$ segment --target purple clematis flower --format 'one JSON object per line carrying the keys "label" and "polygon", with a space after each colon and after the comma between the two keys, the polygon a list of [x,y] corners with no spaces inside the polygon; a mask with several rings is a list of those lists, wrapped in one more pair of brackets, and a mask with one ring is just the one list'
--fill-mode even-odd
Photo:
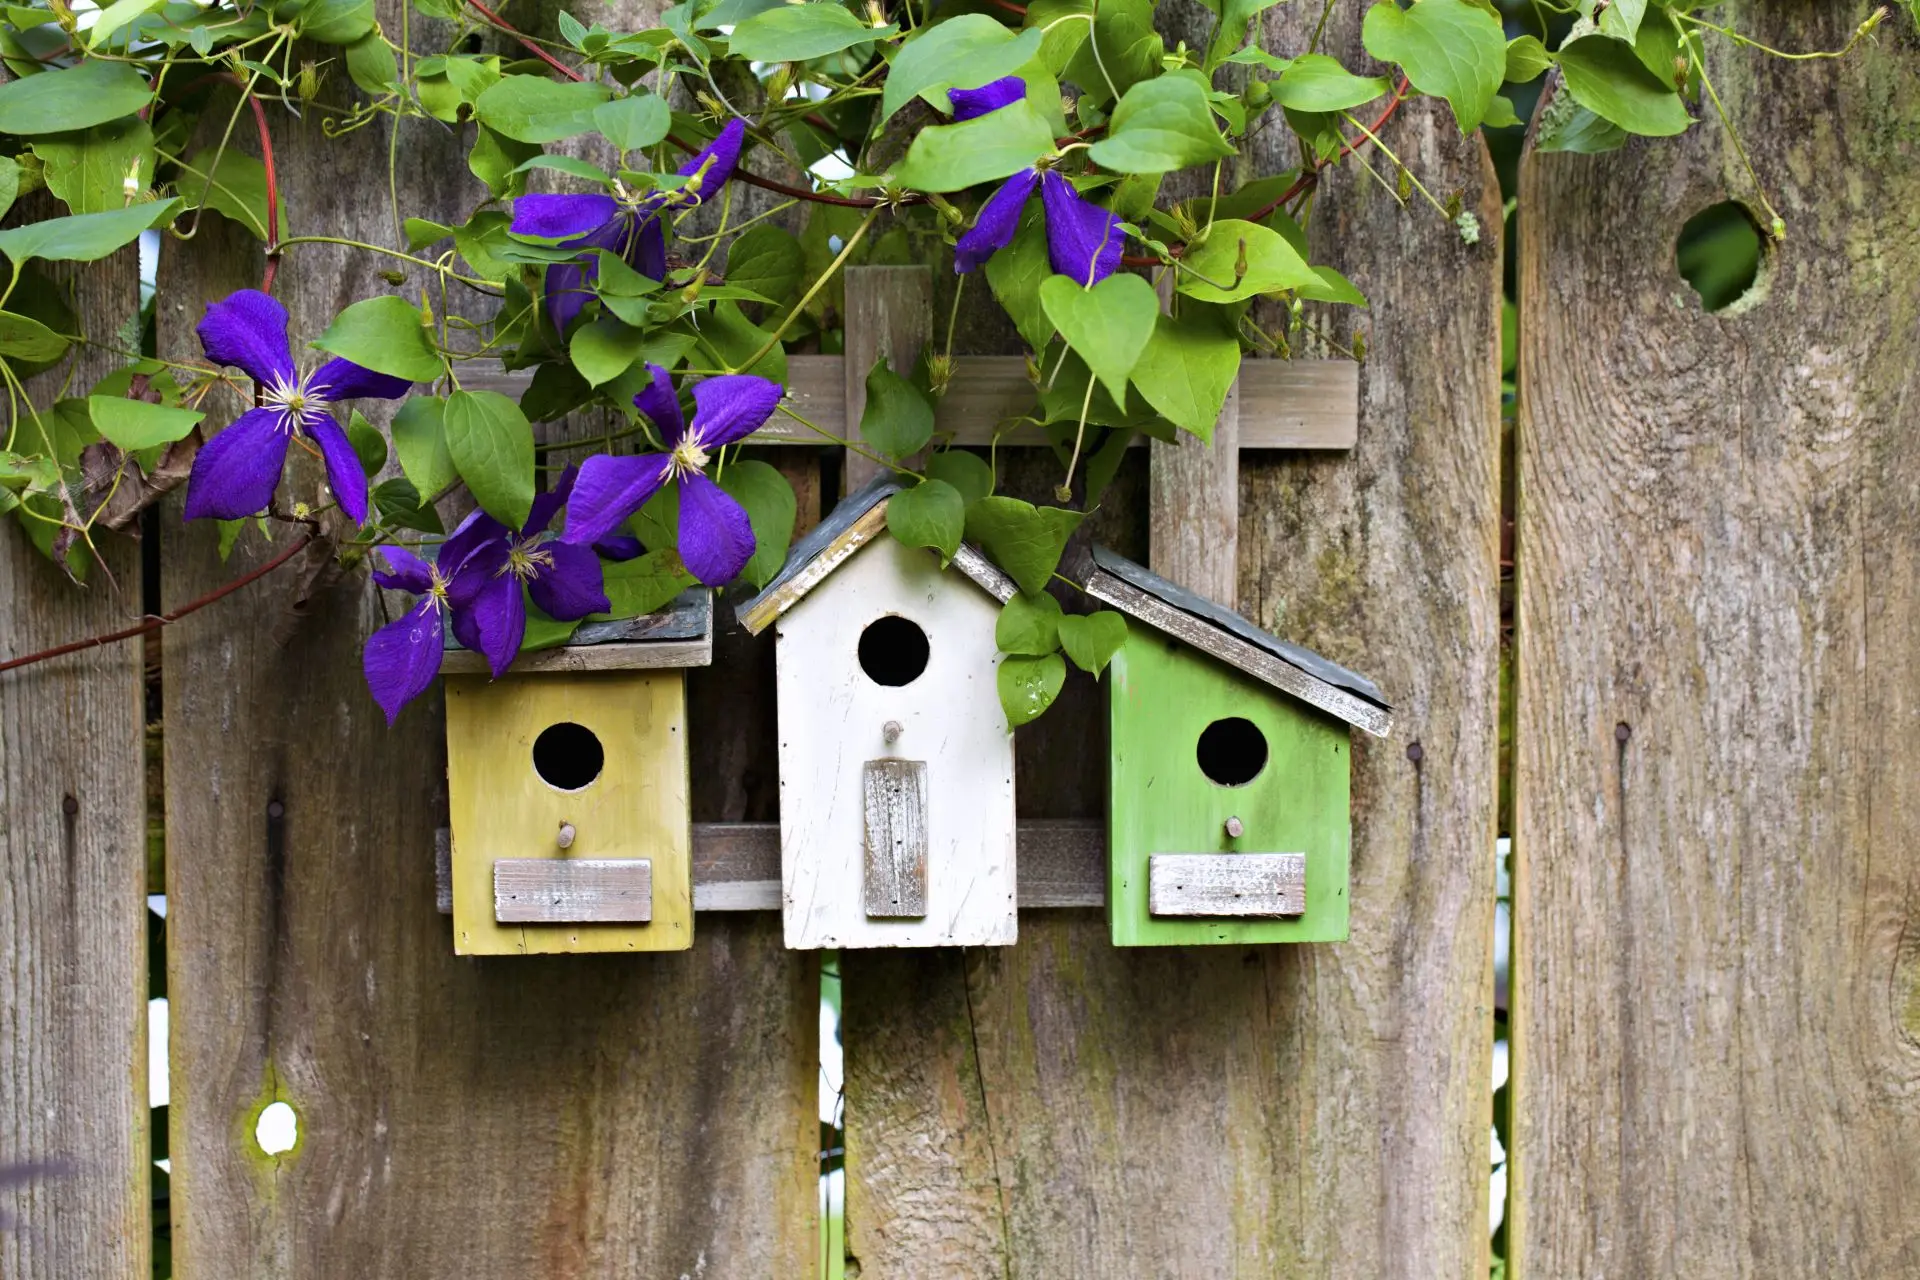
{"label": "purple clematis flower", "polygon": [[440,669],[444,652],[444,621],[449,609],[450,579],[437,562],[428,562],[401,546],[378,547],[375,554],[383,559],[386,568],[376,568],[371,576],[379,586],[417,593],[419,597],[412,609],[368,638],[363,651],[363,670],[369,690],[392,726],[403,707],[430,686]]}
{"label": "purple clematis flower", "polygon": [[238,367],[254,379],[263,404],[243,414],[201,448],[192,463],[184,518],[241,519],[266,509],[278,484],[289,444],[296,428],[320,447],[330,485],[342,510],[357,523],[366,519],[368,495],[366,476],[345,432],[331,415],[330,404],[361,398],[399,399],[413,384],[335,357],[303,375],[296,368],[288,337],[289,316],[283,305],[263,292],[248,289],[209,305],[197,331],[207,357],[217,364]]}
{"label": "purple clematis flower", "polygon": [[495,678],[507,671],[524,639],[527,615],[522,589],[550,618],[570,622],[612,608],[605,591],[601,561],[594,544],[602,546],[617,560],[639,551],[637,540],[557,539],[546,530],[573,490],[576,470],[570,468],[553,490],[535,497],[527,523],[517,533],[482,511],[470,516],[443,545],[442,558],[456,557],[448,588],[452,631],[461,644],[484,655]]}
{"label": "purple clematis flower", "polygon": [[[1015,237],[1023,210],[1038,186],[1045,215],[1050,264],[1055,273],[1070,277],[1088,288],[1111,275],[1120,265],[1124,241],[1120,217],[1082,198],[1070,182],[1051,169],[1033,168],[1014,174],[983,204],[973,227],[958,238],[955,256],[956,273],[973,272]],[[977,88],[949,90],[955,122],[976,118],[1019,101],[1027,93],[1025,80],[1011,75]]]}
{"label": "purple clematis flower", "polygon": [[659,428],[669,453],[634,456],[594,456],[582,464],[569,506],[564,538],[567,543],[596,542],[612,533],[671,479],[677,484],[679,500],[678,551],[688,571],[704,585],[723,586],[739,575],[754,552],[755,541],[747,511],[703,473],[711,452],[744,438],[767,422],[784,393],[780,385],[750,374],[709,377],[694,387],[695,417],[687,426],[666,369],[649,363],[652,385],[634,397],[634,405]]}
{"label": "purple clematis flower", "polygon": [[[440,671],[444,650],[444,631],[450,619],[457,636],[481,638],[485,619],[463,620],[462,611],[472,603],[493,598],[487,590],[499,576],[497,547],[506,528],[481,512],[474,512],[440,546],[436,560],[429,562],[402,546],[383,546],[374,552],[384,563],[371,574],[378,586],[416,593],[420,597],[407,613],[370,636],[363,651],[363,669],[370,692],[392,725],[403,707],[429,687]],[[578,468],[569,468],[551,494],[539,497],[528,524],[549,521],[571,491]],[[626,561],[642,553],[637,539],[624,537],[601,540],[593,550],[606,559]],[[518,651],[518,639],[507,649],[504,633],[498,638],[499,650],[487,653],[496,676]],[[540,576],[549,585],[537,588],[547,597],[544,607],[565,590],[550,590],[552,578]],[[604,596],[585,600],[598,610],[606,608]],[[584,566],[574,566],[574,577],[584,578]],[[539,557],[539,546],[526,553],[530,560]],[[524,634],[524,605],[518,630]],[[561,553],[571,558],[572,547]],[[504,661],[495,655],[504,650]]]}
{"label": "purple clematis flower", "polygon": [[679,168],[679,177],[699,180],[675,192],[653,192],[635,202],[623,202],[605,194],[531,195],[515,200],[510,230],[512,234],[557,241],[562,248],[579,248],[586,252],[577,260],[548,266],[543,293],[555,330],[562,334],[587,303],[597,274],[597,249],[616,253],[641,274],[660,281],[666,275],[666,237],[662,215],[671,205],[697,206],[727,183],[738,162],[744,135],[744,122],[735,118],[724,127],[714,141]]}

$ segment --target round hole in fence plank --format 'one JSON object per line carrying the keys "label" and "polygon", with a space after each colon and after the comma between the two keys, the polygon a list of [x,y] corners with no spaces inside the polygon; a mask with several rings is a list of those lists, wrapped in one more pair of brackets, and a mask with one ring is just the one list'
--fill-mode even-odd
{"label": "round hole in fence plank", "polygon": [[1765,297],[1768,241],[1752,212],[1738,201],[1721,201],[1697,213],[1684,224],[1676,244],[1676,260],[1680,273],[1699,295],[1706,312],[1713,313],[1748,310]]}
{"label": "round hole in fence plank", "polygon": [[858,658],[862,671],[876,683],[885,686],[898,687],[910,684],[925,671],[931,653],[928,637],[922,628],[909,619],[896,615],[886,615],[869,624],[861,634],[858,646]]}
{"label": "round hole in fence plank", "polygon": [[1268,757],[1268,746],[1262,731],[1249,720],[1238,716],[1212,721],[1202,733],[1198,741],[1196,754],[1200,770],[1212,781],[1223,786],[1240,786],[1251,782],[1265,767]]}
{"label": "round hole in fence plank", "polygon": [[604,750],[598,738],[590,729],[573,722],[561,722],[544,729],[535,740],[532,753],[533,766],[538,776],[550,786],[563,791],[579,790],[591,784],[601,773],[605,761]]}
{"label": "round hole in fence plank", "polygon": [[298,1117],[291,1105],[284,1101],[274,1101],[263,1108],[256,1122],[255,1131],[256,1141],[262,1152],[270,1156],[276,1156],[292,1150],[298,1143]]}

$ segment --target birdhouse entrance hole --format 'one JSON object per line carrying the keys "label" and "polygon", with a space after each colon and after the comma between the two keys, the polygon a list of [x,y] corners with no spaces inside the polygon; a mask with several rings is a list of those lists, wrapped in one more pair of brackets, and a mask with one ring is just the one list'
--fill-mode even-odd
{"label": "birdhouse entrance hole", "polygon": [[1257,726],[1245,718],[1233,717],[1213,721],[1200,735],[1197,747],[1197,758],[1200,769],[1213,782],[1225,786],[1239,786],[1250,782],[1259,775],[1267,762],[1268,748],[1265,737]]}
{"label": "birdhouse entrance hole", "polygon": [[604,750],[598,737],[584,726],[571,722],[561,722],[545,728],[535,740],[532,755],[534,768],[539,777],[549,785],[563,791],[579,790],[593,782],[601,773],[605,760]]}
{"label": "birdhouse entrance hole", "polygon": [[923,629],[909,619],[896,615],[888,615],[869,624],[861,634],[858,647],[859,663],[864,673],[877,684],[896,687],[910,684],[924,672],[930,656],[929,640]]}

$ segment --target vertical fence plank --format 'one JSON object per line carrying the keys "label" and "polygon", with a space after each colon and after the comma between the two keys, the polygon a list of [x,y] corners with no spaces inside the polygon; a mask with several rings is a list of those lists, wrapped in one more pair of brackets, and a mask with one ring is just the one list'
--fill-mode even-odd
{"label": "vertical fence plank", "polygon": [[[1600,157],[1532,155],[1523,168],[1519,689],[1517,740],[1515,1253],[1525,1276],[1887,1276],[1920,1274],[1912,1190],[1920,1181],[1920,821],[1911,730],[1920,707],[1920,454],[1916,453],[1914,317],[1920,310],[1920,171],[1914,164],[1920,58],[1903,14],[1843,62],[1782,62],[1709,39],[1709,73],[1789,230],[1749,306],[1709,315],[1676,270],[1675,240],[1692,214],[1753,188],[1731,140],[1710,114],[1687,135]],[[1778,49],[1837,48],[1865,6],[1745,2],[1716,18]]]}
{"label": "vertical fence plank", "polygon": [[[875,362],[884,356],[893,373],[908,379],[931,330],[931,269],[921,266],[848,267],[845,277],[845,376],[847,436],[856,439],[866,402],[866,379]],[[863,454],[849,449],[844,460],[842,493],[856,491],[881,470],[881,465]]]}
{"label": "vertical fence plank", "polygon": [[[0,674],[0,1165],[61,1160],[69,1171],[0,1190],[0,1275],[12,1280],[144,1280],[149,1273],[151,1233],[146,1034],[145,792],[141,646],[127,642]],[[140,556],[124,535],[101,533],[105,564],[93,565],[87,587],[76,587],[30,544],[16,519],[0,528],[0,657],[11,658],[128,625],[141,615]],[[62,278],[83,333],[109,342],[138,308],[138,251],[130,249]],[[81,394],[119,361],[85,352],[78,356],[69,394]],[[41,409],[59,395],[65,367],[28,385]],[[29,217],[61,213],[43,196],[28,203]]]}
{"label": "vertical fence plank", "polygon": [[[300,602],[300,570],[285,571],[170,630],[166,652],[177,1271],[182,1280],[352,1275],[474,1279],[803,1274],[816,1253],[817,985],[811,960],[784,952],[776,917],[701,918],[691,953],[461,960],[433,903],[431,849],[445,814],[443,720],[437,696],[423,698],[389,731],[361,683],[358,646],[379,619],[377,597],[358,576],[320,583]],[[372,129],[329,142],[288,127],[279,167],[285,205],[302,226],[387,244],[394,233],[377,191],[337,175],[384,172],[386,138]],[[177,355],[194,352],[191,327],[205,301],[257,282],[258,249],[210,219],[199,240],[165,267],[163,340]],[[382,291],[391,263],[303,245],[279,275],[299,348],[341,305]],[[458,138],[434,123],[409,122],[401,134],[406,212],[458,222],[473,202]],[[165,597],[174,604],[259,562],[299,530],[278,524],[273,548],[251,535],[223,566],[210,528],[181,526],[176,505],[166,516]],[[273,1100],[297,1112],[300,1145],[275,1158],[255,1144],[256,1117]]]}
{"label": "vertical fence plank", "polygon": [[[1024,912],[1018,947],[960,954],[843,954],[848,1084],[849,1251],[863,1275],[1088,1277],[1457,1276],[1485,1270],[1497,674],[1499,192],[1478,140],[1463,140],[1443,106],[1407,107],[1385,136],[1432,187],[1461,191],[1485,229],[1477,246],[1429,211],[1404,211],[1367,176],[1342,175],[1320,193],[1315,252],[1373,296],[1359,447],[1351,456],[1312,459],[1252,453],[1241,458],[1240,603],[1250,616],[1378,678],[1399,709],[1392,741],[1355,741],[1353,941],[1331,946],[1114,950],[1097,912]],[[1035,762],[1036,736],[1022,730],[1022,816],[1096,816],[1104,798],[1082,778],[1079,755],[1103,748],[1101,734]],[[1275,11],[1269,45],[1283,55],[1303,49],[1320,9]],[[1333,46],[1357,55],[1359,12],[1332,19]],[[1292,163],[1279,129],[1262,174]],[[1106,537],[1129,527],[1111,514]]]}

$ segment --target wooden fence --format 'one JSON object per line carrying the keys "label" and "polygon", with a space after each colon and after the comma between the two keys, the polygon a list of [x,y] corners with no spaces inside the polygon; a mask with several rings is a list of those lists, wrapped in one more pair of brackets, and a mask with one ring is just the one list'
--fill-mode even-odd
{"label": "wooden fence", "polygon": [[[1513,1258],[1533,1278],[1920,1275],[1920,810],[1904,745],[1920,707],[1920,451],[1912,441],[1920,276],[1920,56],[1892,29],[1845,63],[1781,63],[1715,49],[1719,95],[1791,227],[1751,308],[1707,316],[1673,265],[1681,223],[1750,182],[1718,123],[1608,157],[1529,157],[1519,203],[1521,359]],[[844,954],[849,1274],[873,1277],[1466,1277],[1486,1274],[1499,699],[1501,197],[1483,146],[1425,102],[1395,117],[1395,153],[1481,220],[1478,244],[1353,170],[1320,193],[1314,250],[1374,298],[1352,451],[1279,449],[1267,402],[1244,394],[1217,450],[1137,450],[1093,522],[1098,537],[1379,681],[1397,706],[1392,739],[1355,739],[1352,941],[1330,946],[1114,950],[1097,907],[1025,910],[1012,948]],[[770,911],[703,911],[691,953],[461,960],[435,907],[432,850],[446,810],[441,717],[428,699],[389,730],[360,685],[358,650],[381,605],[367,585],[305,565],[166,629],[163,647],[174,1274],[186,1280],[802,1277],[817,1272],[817,957],[785,950]],[[4,1280],[145,1280],[148,1257],[141,657],[129,644],[0,676],[0,1160],[63,1156],[75,1172],[0,1194],[23,1228],[0,1237]],[[776,819],[771,642],[728,629],[690,687],[695,821],[763,824]],[[108,629],[138,612],[136,556],[77,593],[10,530],[0,540],[0,657]],[[1104,813],[1100,694],[1083,679],[1017,740],[1020,816],[1082,824]],[[313,123],[278,140],[293,229],[386,241],[388,210],[338,173],[383,173],[390,140],[371,128],[328,142]],[[215,217],[161,254],[161,347],[187,354],[202,304],[257,279],[258,245]],[[297,343],[382,282],[388,263],[304,245],[280,276]],[[399,138],[410,211],[456,223],[478,198],[454,133],[410,121]],[[255,542],[222,564],[212,535],[173,512],[160,520],[160,602],[175,607],[275,553]],[[1860,15],[1811,0],[1745,0],[1728,18],[1776,47],[1835,47]],[[81,301],[111,328],[133,303],[134,265],[123,258],[87,273]],[[777,449],[810,523],[825,503],[813,450]],[[265,1156],[254,1123],[271,1101],[295,1108],[300,1144]],[[1320,5],[1269,11],[1270,47],[1303,47]],[[1011,490],[1043,496],[1049,473],[1014,456]],[[1328,38],[1357,51],[1359,7],[1341,7]],[[1271,129],[1255,168],[1287,168],[1290,142]],[[1004,354],[1001,331],[977,322],[973,352]],[[1202,519],[1238,535],[1205,541],[1180,535]],[[896,301],[870,321],[912,335]],[[574,12],[633,22],[637,4]]]}

